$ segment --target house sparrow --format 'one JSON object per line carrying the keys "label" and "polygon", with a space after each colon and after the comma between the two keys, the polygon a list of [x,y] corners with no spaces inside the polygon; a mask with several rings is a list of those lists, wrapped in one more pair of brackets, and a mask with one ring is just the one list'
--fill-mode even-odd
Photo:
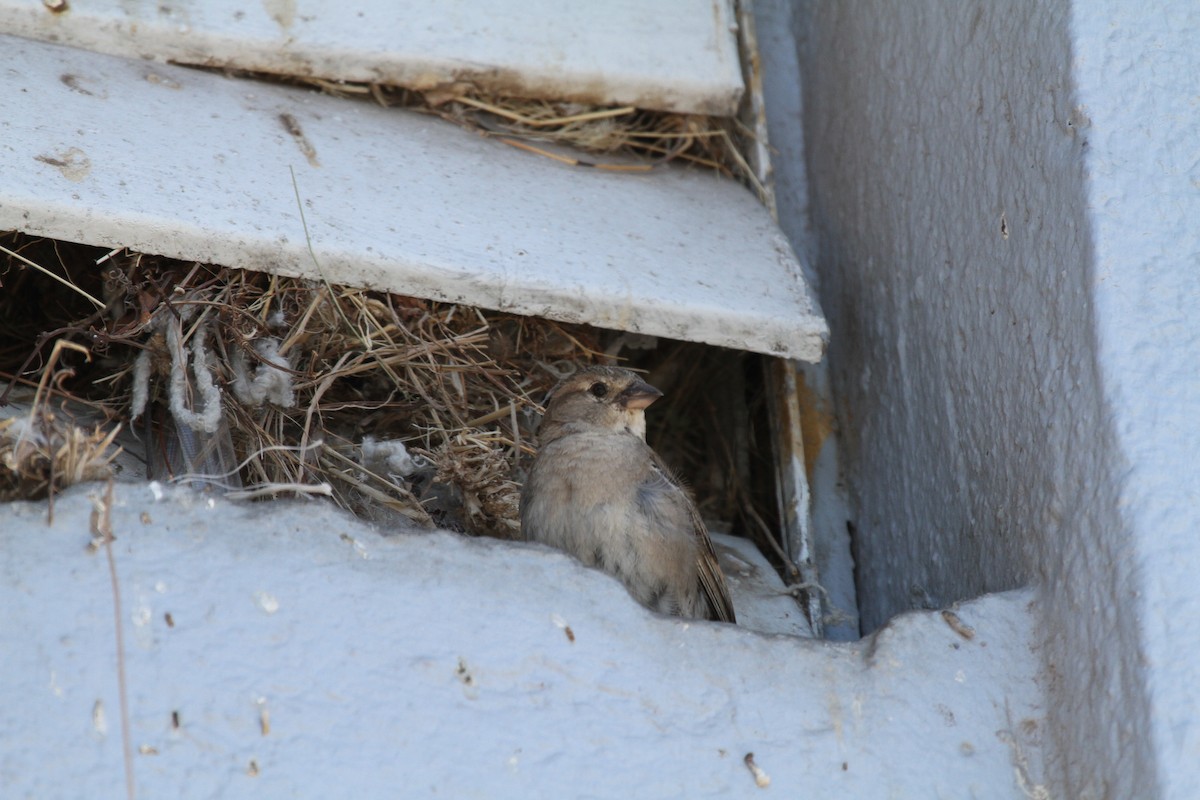
{"label": "house sparrow", "polygon": [[521,519],[524,538],[564,549],[589,566],[597,567],[621,580],[636,600],[651,609],[680,616],[736,622],[731,599],[705,526],[690,497],[645,441],[645,409],[663,394],[627,369],[591,366],[564,380],[553,392],[538,434],[542,445],[521,495]]}

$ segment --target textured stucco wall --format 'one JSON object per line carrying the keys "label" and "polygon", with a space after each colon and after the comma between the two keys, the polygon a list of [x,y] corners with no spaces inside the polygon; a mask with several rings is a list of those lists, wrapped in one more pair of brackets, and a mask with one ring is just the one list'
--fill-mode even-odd
{"label": "textured stucco wall", "polygon": [[1025,553],[1051,518],[1057,487],[1067,484],[1067,454],[1084,432],[1059,424],[1066,417],[1099,420],[1090,316],[1080,143],[1068,130],[1070,91],[1065,9],[1017,12],[985,3],[927,2],[872,7],[818,4],[810,36],[807,130],[824,304],[836,331],[830,353],[846,423],[844,434],[860,544],[856,553],[864,623],[872,628],[897,611],[1022,584],[1033,576]]}
{"label": "textured stucco wall", "polygon": [[1039,587],[1051,752],[1048,775],[1058,797],[1200,797],[1197,667],[1178,652],[1200,641],[1194,572],[1197,477],[1187,458],[1200,450],[1196,375],[1200,338],[1189,311],[1196,306],[1200,216],[1197,8],[1182,2],[1149,16],[1140,4],[1005,3],[917,0],[905,3],[810,3],[797,27],[805,84],[805,136],[823,306],[833,331],[830,351],[857,532],[855,551],[860,608],[867,630],[902,610],[1030,583]]}
{"label": "textured stucco wall", "polygon": [[[1139,624],[1137,641],[1124,636],[1112,642],[1138,661],[1149,700],[1152,740],[1163,797],[1200,798],[1200,588],[1196,573],[1200,567],[1200,471],[1196,466],[1200,441],[1200,258],[1200,7],[1194,2],[1163,3],[1153,7],[1128,0],[1075,4],[1072,15],[1075,70],[1088,177],[1088,204],[1094,243],[1093,291],[1103,385],[1119,449],[1123,483],[1119,501],[1122,526],[1132,533],[1116,557],[1132,581],[1112,584],[1116,592],[1105,596],[1103,583],[1082,597],[1060,591],[1060,607],[1080,606],[1088,623],[1088,640],[1103,649],[1124,615],[1109,610],[1112,602],[1133,604]],[[1090,720],[1086,698],[1076,697],[1078,714]],[[1106,697],[1119,687],[1101,684],[1094,687]],[[1082,729],[1076,734],[1081,746],[1089,735]]]}

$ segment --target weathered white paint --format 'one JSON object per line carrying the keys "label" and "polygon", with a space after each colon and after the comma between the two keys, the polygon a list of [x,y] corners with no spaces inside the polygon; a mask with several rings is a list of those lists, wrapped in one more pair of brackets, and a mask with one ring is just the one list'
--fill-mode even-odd
{"label": "weathered white paint", "polygon": [[[1039,781],[1042,717],[1027,592],[989,597],[957,609],[957,618],[929,612],[901,617],[862,643],[835,644],[660,617],[635,604],[617,581],[546,548],[433,533],[405,533],[385,538],[323,504],[290,502],[241,504],[146,484],[121,484],[111,513],[138,797],[286,796],[619,797],[765,796],[742,761],[748,752],[770,780],[771,797],[1020,798]],[[124,780],[113,597],[106,551],[89,552],[93,485],[74,488],[58,498],[51,526],[43,503],[0,507],[0,649],[5,655],[0,683],[0,725],[17,734],[0,737],[0,768],[6,797],[122,797]]]}
{"label": "weathered white paint", "polygon": [[427,89],[465,81],[495,94],[642,107],[692,113],[733,116],[743,88],[737,53],[736,28],[729,0],[607,0],[603,3],[562,3],[555,0],[375,0],[348,5],[331,0],[264,0],[260,4],[223,0],[142,3],[119,0],[65,1],[63,13],[51,12],[52,3],[0,0],[0,31],[116,55],[182,63]]}
{"label": "weathered white paint", "polygon": [[[818,277],[812,266],[815,260],[815,239],[812,233],[804,152],[802,87],[795,34],[796,4],[790,0],[756,0],[753,4],[767,132],[770,182],[779,224],[802,259],[810,285],[818,286]],[[811,488],[811,511],[808,535],[825,606],[823,636],[836,640],[858,639],[859,628],[845,486],[842,476],[834,418],[834,407],[828,361],[797,364],[801,395],[804,400],[803,414],[809,417],[805,448],[817,451],[807,466],[807,481]]]}
{"label": "weathered white paint", "polygon": [[[813,361],[820,360],[827,330],[791,248],[764,208],[740,185],[708,174],[676,168],[635,175],[572,167],[471,134],[436,118],[175,67],[107,56],[0,36],[0,90],[9,112],[0,116],[0,227],[50,237],[332,281]],[[297,203],[298,189],[319,266],[309,256]]]}
{"label": "weathered white paint", "polygon": [[779,574],[752,542],[745,538],[712,532],[711,537],[728,584],[739,627],[763,633],[816,638],[805,608],[789,594]]}
{"label": "weathered white paint", "polygon": [[1200,70],[1200,9],[1193,3],[1169,2],[1152,11],[1129,0],[996,3],[920,0],[908,3],[809,4],[797,39],[805,81],[805,128],[822,297],[833,331],[831,351],[855,521],[860,607],[869,628],[901,610],[1030,583],[1039,587],[1041,680],[1047,691],[1047,773],[1053,797],[1200,797],[1200,606],[1196,454],[1200,449],[1200,331],[1193,311],[1200,294],[1200,109],[1194,85]]}

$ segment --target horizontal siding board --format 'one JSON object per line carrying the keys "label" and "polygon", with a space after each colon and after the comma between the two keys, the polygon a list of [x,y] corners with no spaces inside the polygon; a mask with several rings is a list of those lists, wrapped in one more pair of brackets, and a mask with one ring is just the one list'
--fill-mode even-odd
{"label": "horizontal siding board", "polygon": [[[486,139],[430,116],[160,64],[109,56],[12,37],[0,37],[0,90],[8,109],[0,118],[0,228],[241,268],[317,277],[340,283],[815,361],[820,359],[828,332],[795,256],[766,210],[740,185],[700,171],[669,168],[642,175],[575,168]],[[316,261],[311,258],[295,197],[298,188]]]}

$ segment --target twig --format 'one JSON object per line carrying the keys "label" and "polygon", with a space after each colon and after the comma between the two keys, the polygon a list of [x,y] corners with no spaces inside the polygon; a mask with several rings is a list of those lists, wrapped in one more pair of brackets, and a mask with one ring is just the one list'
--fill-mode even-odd
{"label": "twig", "polygon": [[[90,360],[91,354],[86,348],[66,340],[57,340],[55,344],[50,357],[40,379],[31,404],[30,419],[41,418],[43,428],[49,431],[50,426],[48,420],[50,415],[45,410],[40,408],[42,397],[62,349],[67,348],[83,353],[86,359]],[[48,514],[48,524],[53,524],[54,504],[53,506],[56,458],[52,452],[49,459]],[[25,434],[33,428],[30,427],[21,432],[14,446],[14,451],[19,451],[24,440]]]}
{"label": "twig", "polygon": [[110,576],[114,607],[119,699],[121,718],[126,789],[128,800],[136,800],[135,785],[125,663],[120,588],[112,547],[114,539],[111,518],[113,499],[114,481],[110,478],[107,483],[103,499],[93,496],[93,510],[91,518],[93,541],[103,545],[106,553]]}
{"label": "twig", "polygon": [[299,450],[300,456],[295,481],[303,484],[303,478],[306,467],[305,457],[307,453],[312,426],[312,419],[319,405],[320,400],[324,393],[328,390],[335,380],[342,364],[350,357],[351,353],[344,353],[331,371],[318,385],[309,404],[306,414]]}
{"label": "twig", "polygon": [[479,417],[470,420],[465,423],[465,428],[478,428],[509,416],[515,414],[516,404],[511,402],[506,406],[502,407],[494,411]]}
{"label": "twig", "polygon": [[[298,452],[303,449],[297,446],[281,445],[272,445],[255,449],[239,464],[226,472],[213,474],[203,473],[185,473],[172,476],[170,481],[182,483],[199,479],[227,478],[235,475],[251,463],[270,452]],[[306,447],[311,449],[324,447],[322,442],[314,442]],[[256,487],[248,487],[252,489]]]}
{"label": "twig", "polygon": [[100,309],[104,309],[106,307],[104,303],[77,286],[47,269],[42,267],[31,260],[7,248],[0,245],[0,251],[41,272],[56,281],[68,287],[72,290],[90,301]]}
{"label": "twig", "polygon": [[799,578],[802,574],[800,570],[784,551],[782,547],[776,540],[770,528],[754,508],[748,499],[743,499],[744,510],[760,528],[771,547],[787,568],[789,575],[793,578]]}
{"label": "twig", "polygon": [[[302,203],[294,168],[289,165],[292,182],[298,210],[304,233],[307,249],[313,264],[317,271],[326,290],[333,294],[331,285],[326,277],[314,250]],[[354,328],[342,310],[340,304],[334,302],[334,308],[348,328]]]}
{"label": "twig", "polygon": [[264,483],[242,490],[235,490],[225,493],[226,497],[233,500],[246,500],[266,496],[274,496],[278,494],[291,492],[300,495],[307,494],[311,495],[332,496],[332,486],[328,483],[310,484],[288,483]]}
{"label": "twig", "polygon": [[455,102],[489,112],[495,115],[526,126],[536,128],[540,127],[563,126],[573,123],[598,120],[627,115],[637,111],[636,107],[627,106],[584,113],[563,117],[556,117],[545,119],[538,119],[523,115],[516,112],[464,96],[452,98],[451,102]]}
{"label": "twig", "polygon": [[569,166],[588,167],[608,171],[645,173],[652,171],[654,164],[617,164],[598,162],[586,160],[576,157],[553,152],[509,137],[499,137],[498,141],[515,148],[551,159]]}

